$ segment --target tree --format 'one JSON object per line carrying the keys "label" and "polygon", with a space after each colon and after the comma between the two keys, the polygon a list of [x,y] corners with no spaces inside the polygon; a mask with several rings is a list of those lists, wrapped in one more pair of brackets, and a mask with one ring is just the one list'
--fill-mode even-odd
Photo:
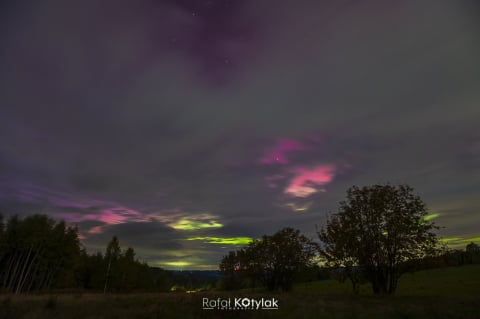
{"label": "tree", "polygon": [[[105,279],[103,289],[105,294],[109,289],[120,290],[128,290],[153,288],[154,284],[154,279],[148,265],[135,259],[135,250],[129,246],[123,253],[120,247],[118,238],[115,235],[108,244],[103,262],[105,266],[104,279]],[[102,260],[102,255],[96,258]]]}
{"label": "tree", "polygon": [[413,194],[413,189],[406,185],[395,186],[387,185],[376,185],[368,187],[351,187],[347,192],[347,199],[341,202],[338,212],[327,219],[326,227],[317,232],[322,244],[321,254],[330,266],[344,269],[351,278],[353,284],[356,276],[362,274],[372,285],[373,292],[377,294],[393,294],[397,287],[398,279],[406,270],[403,266],[406,262],[432,255],[437,252],[438,240],[434,231],[439,228],[426,219],[427,213],[426,205],[417,195]]}
{"label": "tree", "polygon": [[223,257],[219,266],[222,275],[221,288],[227,290],[232,290],[240,288],[245,275],[245,268],[243,265],[243,256],[246,250],[242,249],[237,251],[230,251],[227,255]]}
{"label": "tree", "polygon": [[19,293],[44,290],[68,288],[82,288],[106,291],[111,288],[117,290],[147,289],[154,287],[155,282],[148,265],[135,259],[135,250],[129,247],[122,253],[117,237],[113,237],[107,247],[105,255],[98,253],[90,256],[80,244],[77,227],[68,227],[64,221],[56,221],[45,215],[34,215],[23,218],[12,216],[5,223],[0,213],[0,291]]}
{"label": "tree", "polygon": [[105,294],[108,288],[109,280],[114,282],[116,285],[118,278],[117,279],[118,273],[118,262],[121,255],[121,251],[118,239],[115,235],[107,246],[105,257],[105,260],[107,263],[105,279],[104,290]]}
{"label": "tree", "polygon": [[14,216],[9,219],[3,229],[0,240],[0,287],[7,291],[18,293],[36,290],[49,289],[55,287],[72,285],[75,280],[73,273],[80,254],[80,250],[77,229],[66,226],[64,222],[56,222],[45,215],[33,215],[22,219]]}
{"label": "tree", "polygon": [[472,242],[466,246],[466,252],[470,254],[480,254],[480,246]]}
{"label": "tree", "polygon": [[264,235],[261,239],[253,241],[244,249],[235,252],[231,252],[226,256],[224,256],[220,265],[220,269],[225,278],[235,278],[237,272],[249,278],[253,281],[258,280],[269,290],[280,288],[285,291],[290,290],[292,286],[294,275],[305,268],[309,267],[314,263],[313,258],[318,250],[318,245],[303,235],[297,230],[290,228],[285,228],[270,236]]}
{"label": "tree", "polygon": [[480,246],[474,243],[475,242],[470,242],[466,247],[465,253],[466,257],[468,263],[473,264],[480,262]]}

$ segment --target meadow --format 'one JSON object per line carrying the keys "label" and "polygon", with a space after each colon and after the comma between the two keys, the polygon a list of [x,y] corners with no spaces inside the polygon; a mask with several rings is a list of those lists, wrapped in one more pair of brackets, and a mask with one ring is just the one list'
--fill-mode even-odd
{"label": "meadow", "polygon": [[[480,296],[480,265],[465,265],[465,266],[441,268],[421,271],[413,273],[406,273],[400,278],[396,296],[463,296],[476,295]],[[324,294],[351,294],[351,285],[349,281],[341,283],[335,280],[323,280],[297,285],[295,291],[298,292],[314,292]],[[360,287],[360,295],[372,295],[372,290],[369,284],[365,284]]]}
{"label": "meadow", "polygon": [[[97,319],[106,318],[239,318],[421,318],[479,318],[480,304],[480,265],[474,265],[431,270],[405,275],[400,280],[398,292],[395,296],[375,296],[370,293],[368,285],[363,286],[360,295],[353,295],[348,283],[342,284],[329,280],[297,285],[292,293],[276,293],[256,291],[228,292],[213,291],[198,293],[144,293],[122,294],[62,293],[47,295],[0,295],[0,318],[24,319],[47,318]],[[263,298],[278,298],[279,310],[202,310],[202,298],[235,298],[233,297]]]}

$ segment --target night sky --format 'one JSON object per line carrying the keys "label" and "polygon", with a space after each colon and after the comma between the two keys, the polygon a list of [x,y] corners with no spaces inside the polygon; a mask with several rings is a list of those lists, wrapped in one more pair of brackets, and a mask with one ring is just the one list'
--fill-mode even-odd
{"label": "night sky", "polygon": [[335,212],[349,187],[385,183],[408,183],[424,199],[436,224],[447,227],[439,232],[454,247],[464,247],[469,241],[480,241],[480,8],[478,1],[398,1],[160,0],[47,0],[43,1],[0,1],[0,210],[5,216],[42,213],[78,226],[82,241],[89,252],[103,251],[113,235],[119,236],[121,247],[133,246],[139,259],[167,269],[216,269],[221,256],[253,239],[288,226],[300,229],[307,237],[316,238],[314,225],[323,226],[328,212]]}

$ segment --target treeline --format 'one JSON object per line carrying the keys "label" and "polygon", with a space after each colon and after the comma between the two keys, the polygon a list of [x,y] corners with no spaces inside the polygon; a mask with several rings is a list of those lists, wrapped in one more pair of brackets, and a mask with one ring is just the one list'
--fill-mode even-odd
{"label": "treeline", "polygon": [[2,290],[18,293],[28,291],[49,289],[61,282],[66,285],[74,284],[73,273],[69,271],[78,263],[80,255],[80,246],[76,229],[66,226],[64,222],[57,223],[45,216],[35,215],[22,220],[15,216],[11,218],[5,223],[0,215],[0,285]]}
{"label": "treeline", "polygon": [[183,271],[165,271],[167,276],[167,281],[170,288],[169,290],[173,292],[192,292],[207,291],[215,288],[219,279],[219,272],[215,270],[205,270]]}
{"label": "treeline", "polygon": [[442,253],[437,256],[424,258],[416,262],[415,268],[418,270],[425,269],[439,268],[443,267],[460,266],[474,264],[480,264],[480,246],[472,242],[465,246],[465,250],[459,249],[452,249],[446,250]]}
{"label": "treeline", "polygon": [[321,245],[316,244],[291,228],[286,228],[274,234],[254,241],[245,248],[231,252],[222,259],[219,267],[222,274],[222,281],[220,286],[224,289],[236,289],[248,286],[255,287],[258,283],[270,290],[280,289],[288,291],[298,279],[299,274],[311,272],[312,266],[320,262],[331,271],[332,277],[341,280],[349,280],[355,293],[359,292],[359,285],[369,282],[374,294],[394,294],[401,276],[406,273],[429,268],[477,263],[480,257],[479,246],[473,243],[468,245],[465,252],[444,250],[436,233],[439,228],[431,219],[424,202],[408,185],[393,186],[388,184],[359,187],[353,186],[348,189],[346,199],[340,202],[338,211],[328,216],[325,225],[316,231]]}
{"label": "treeline", "polygon": [[114,237],[107,246],[105,254],[88,254],[79,241],[77,228],[66,225],[63,221],[58,222],[44,215],[32,215],[22,219],[16,216],[11,217],[6,222],[0,214],[0,291],[16,293],[51,290],[52,289],[88,289],[105,292],[110,291],[127,291],[139,289],[152,289],[167,290],[166,272],[158,268],[153,273],[148,265],[137,260],[133,248],[121,249],[118,239]]}
{"label": "treeline", "polygon": [[84,289],[103,290],[103,292],[112,291],[120,291],[122,290],[129,291],[137,289],[152,289],[155,285],[155,281],[148,265],[135,259],[135,253],[133,248],[129,247],[126,250],[122,251],[117,237],[113,237],[107,247],[105,254],[98,253],[93,255],[89,255],[83,250],[80,251],[80,262],[77,270],[79,287]]}
{"label": "treeline", "polygon": [[471,264],[480,264],[480,246],[472,242],[466,246],[465,250],[452,250],[448,252],[444,255],[444,263],[449,266],[459,266]]}
{"label": "treeline", "polygon": [[[216,286],[220,290],[229,290],[250,289],[262,287],[271,290],[280,289],[286,291],[291,290],[293,284],[307,284],[314,281],[333,279],[342,282],[351,281],[353,293],[358,293],[359,285],[369,282],[363,267],[359,266],[349,267],[332,267],[327,265],[324,260],[317,252],[318,246],[297,231],[286,227],[271,236],[264,236],[245,247],[235,251],[231,251],[223,257],[219,266],[220,276]],[[480,246],[472,242],[466,246],[464,250],[458,249],[447,249],[436,255],[402,262],[399,266],[404,273],[447,267],[480,264]]]}

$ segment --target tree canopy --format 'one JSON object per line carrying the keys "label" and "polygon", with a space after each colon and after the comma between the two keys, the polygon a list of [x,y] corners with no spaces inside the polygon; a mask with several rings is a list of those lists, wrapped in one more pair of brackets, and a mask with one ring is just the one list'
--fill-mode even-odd
{"label": "tree canopy", "polygon": [[321,254],[330,266],[342,268],[349,276],[355,289],[359,275],[364,275],[367,280],[371,282],[374,293],[395,293],[398,280],[405,269],[401,266],[408,261],[422,258],[434,254],[437,250],[438,241],[435,232],[438,227],[426,218],[428,214],[426,206],[419,196],[414,194],[412,187],[405,185],[394,186],[388,185],[375,185],[361,188],[354,186],[347,190],[347,199],[341,202],[338,212],[329,217],[325,226],[318,231],[319,238],[323,244]]}
{"label": "tree canopy", "polygon": [[317,254],[318,248],[317,244],[312,241],[293,228],[285,228],[270,236],[265,235],[260,239],[253,241],[246,247],[237,251],[232,251],[227,255],[223,257],[219,267],[227,283],[228,288],[237,287],[241,276],[249,278],[253,282],[258,281],[264,285],[267,289],[272,290],[279,288],[286,291],[290,290],[292,286],[294,275],[303,269],[312,265],[314,261],[313,257]]}
{"label": "tree canopy", "polygon": [[135,251],[130,247],[122,251],[117,237],[113,237],[107,247],[105,255],[100,253],[89,255],[81,245],[78,236],[78,230],[74,227],[69,227],[62,221],[56,221],[45,215],[33,215],[22,218],[13,215],[5,223],[0,213],[0,291],[5,291],[17,293],[67,288],[78,288],[111,291],[152,288],[155,282],[148,265],[135,260]]}
{"label": "tree canopy", "polygon": [[5,290],[17,293],[34,290],[48,289],[54,285],[73,285],[75,279],[70,270],[76,266],[80,252],[80,245],[76,227],[67,227],[63,221],[57,222],[44,215],[32,215],[22,220],[16,216],[11,217],[6,223],[0,222],[0,287]]}

